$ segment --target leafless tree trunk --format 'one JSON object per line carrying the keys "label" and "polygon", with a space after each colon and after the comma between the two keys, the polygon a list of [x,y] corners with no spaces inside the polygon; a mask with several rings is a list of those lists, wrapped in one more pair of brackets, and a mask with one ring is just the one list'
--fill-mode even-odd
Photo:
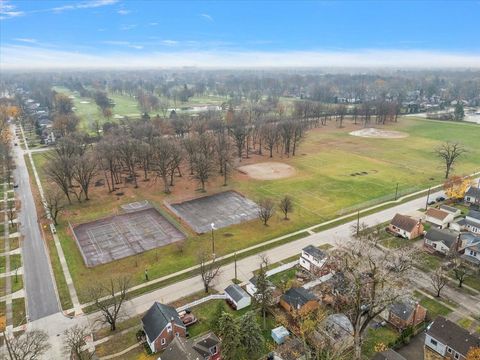
{"label": "leafless tree trunk", "polygon": [[446,142],[436,149],[435,152],[436,156],[443,160],[445,164],[445,179],[448,179],[451,170],[452,170],[456,160],[466,152],[466,149],[462,145],[458,143],[454,143]]}
{"label": "leafless tree trunk", "polygon": [[6,336],[4,337],[9,355],[10,360],[35,360],[41,358],[44,353],[50,348],[48,341],[48,334],[42,330],[31,330],[17,337],[11,337]]}
{"label": "leafless tree trunk", "polygon": [[218,276],[220,272],[220,265],[217,263],[215,258],[210,259],[210,258],[205,251],[204,253],[200,254],[199,258],[200,274],[203,282],[205,293],[208,293],[212,282]]}
{"label": "leafless tree trunk", "polygon": [[262,221],[266,227],[268,222],[274,214],[275,212],[275,205],[273,201],[273,200],[266,198],[259,201],[258,216]]}
{"label": "leafless tree trunk", "polygon": [[70,359],[81,360],[90,360],[96,357],[94,351],[90,353],[85,347],[86,345],[85,338],[91,334],[86,328],[79,325],[75,325],[65,331],[63,335],[64,343],[64,349],[66,354]]}
{"label": "leafless tree trunk", "polygon": [[430,278],[433,289],[434,288],[436,295],[436,297],[440,297],[441,292],[442,290],[446,285],[448,281],[446,275],[445,277],[444,271],[440,265],[432,274],[431,272]]}
{"label": "leafless tree trunk", "polygon": [[281,199],[279,206],[280,210],[283,212],[284,216],[284,220],[288,220],[288,214],[292,212],[293,210],[293,202],[290,196],[286,195],[285,197]]}
{"label": "leafless tree trunk", "polygon": [[57,220],[59,213],[66,207],[64,194],[57,188],[53,189],[48,187],[45,192],[45,203],[49,213],[54,223],[54,225],[58,225]]}

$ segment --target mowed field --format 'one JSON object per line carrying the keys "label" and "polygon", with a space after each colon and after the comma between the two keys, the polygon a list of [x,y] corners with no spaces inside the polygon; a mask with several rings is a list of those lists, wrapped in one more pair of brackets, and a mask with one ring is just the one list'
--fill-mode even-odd
{"label": "mowed field", "polygon": [[[101,124],[106,121],[93,98],[87,98],[81,97],[74,93],[66,87],[55,86],[53,89],[58,92],[65,94],[68,96],[74,96],[73,100],[76,114],[78,115],[81,121],[79,126],[81,130],[91,132],[96,121],[97,121]],[[112,120],[115,120],[115,115],[120,116],[139,117],[141,112],[135,99],[129,96],[111,93],[107,95],[116,103],[112,110],[113,114]]]}
{"label": "mowed field", "polygon": [[[362,127],[346,121],[345,128],[337,129],[333,123],[323,128],[310,131],[300,146],[297,156],[288,158],[275,154],[271,160],[266,153],[262,156],[255,155],[248,159],[243,159],[240,165],[266,161],[276,161],[288,163],[297,170],[292,178],[263,181],[250,179],[244,174],[236,171],[227,187],[223,187],[221,177],[214,177],[207,186],[207,194],[233,189],[256,201],[264,197],[278,199],[289,194],[294,200],[295,208],[288,221],[283,220],[278,212],[265,228],[258,219],[251,222],[247,225],[235,225],[216,231],[216,252],[219,256],[242,249],[307,226],[317,224],[354,209],[371,205],[394,196],[397,182],[401,193],[419,190],[443,181],[443,166],[434,153],[435,147],[445,141],[459,141],[469,150],[459,161],[454,172],[458,174],[467,174],[480,170],[480,129],[479,125],[436,122],[402,117],[398,124],[389,124],[385,128],[389,130],[399,130],[408,133],[409,137],[402,139],[374,139],[355,137],[347,133]],[[122,197],[107,193],[105,187],[93,188],[90,202],[75,203],[63,214],[58,231],[81,302],[89,301],[85,293],[93,278],[99,281],[108,279],[113,275],[130,274],[134,285],[143,282],[143,272],[147,268],[151,279],[172,273],[196,264],[198,254],[202,249],[209,250],[211,246],[210,234],[196,235],[170,213],[163,204],[165,200],[172,202],[204,195],[197,191],[197,186],[189,177],[177,178],[171,196],[163,194],[161,181],[152,178],[147,182],[139,181],[140,188],[134,190],[132,185],[121,187]],[[188,236],[183,246],[171,245],[90,269],[85,266],[78,248],[69,233],[68,222],[76,224],[117,213],[120,204],[146,199],[178,223]],[[43,154],[35,154],[34,158],[43,182],[47,182],[41,170],[45,159]]]}

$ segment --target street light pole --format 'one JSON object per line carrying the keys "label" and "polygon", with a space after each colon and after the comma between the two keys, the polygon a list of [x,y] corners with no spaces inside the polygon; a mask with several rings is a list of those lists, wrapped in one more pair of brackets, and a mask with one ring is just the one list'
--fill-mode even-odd
{"label": "street light pole", "polygon": [[429,199],[431,188],[429,187],[427,195],[425,207],[425,211],[427,210],[428,206]]}
{"label": "street light pole", "polygon": [[235,279],[238,279],[237,274],[237,264],[236,251],[234,254],[234,263],[235,275]]}
{"label": "street light pole", "polygon": [[212,252],[214,258],[215,256],[215,244],[214,235],[215,225],[212,221],[211,226],[211,232],[212,248]]}

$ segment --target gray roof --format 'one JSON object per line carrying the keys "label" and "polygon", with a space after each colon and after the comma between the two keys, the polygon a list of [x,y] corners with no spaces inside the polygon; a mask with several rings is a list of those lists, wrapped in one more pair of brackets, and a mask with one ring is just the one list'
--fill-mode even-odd
{"label": "gray roof", "polygon": [[480,211],[470,210],[467,216],[468,217],[473,218],[477,220],[480,220]]}
{"label": "gray roof", "polygon": [[460,210],[456,208],[451,206],[446,205],[442,205],[441,204],[440,209],[446,211],[450,213],[455,213],[459,211]]}
{"label": "gray roof", "polygon": [[469,333],[468,331],[443,317],[439,316],[435,320],[429,327],[427,330],[427,334],[442,343],[448,346],[465,357],[471,347],[480,347],[480,338]]}
{"label": "gray roof", "polygon": [[151,343],[154,341],[172,320],[179,326],[185,328],[185,326],[182,321],[181,321],[175,308],[171,307],[171,306],[155,302],[143,317],[142,320],[143,328]]}
{"label": "gray roof", "polygon": [[465,196],[476,197],[480,197],[480,189],[476,187],[472,186],[466,191]]}
{"label": "gray roof", "polygon": [[403,300],[405,301],[400,301],[395,303],[391,305],[389,309],[391,313],[405,321],[409,319],[413,312],[415,308],[415,304],[410,300]]}
{"label": "gray roof", "polygon": [[308,245],[308,246],[302,249],[302,250],[316,259],[321,260],[328,256],[327,255],[326,253],[316,247],[312,245]]}
{"label": "gray roof", "polygon": [[399,214],[396,214],[392,220],[391,220],[390,224],[399,228],[400,229],[410,232],[417,226],[418,222],[418,221],[408,216]]}
{"label": "gray roof", "polygon": [[[255,276],[250,279],[249,278],[249,282],[255,286],[256,287],[258,279],[258,276]],[[270,286],[274,287],[273,283],[267,279],[267,284]]]}
{"label": "gray roof", "polygon": [[449,248],[454,244],[457,239],[459,235],[459,233],[455,231],[446,229],[431,228],[425,235],[425,239],[436,242],[441,242],[445,244]]}
{"label": "gray roof", "polygon": [[310,301],[316,301],[316,297],[312,293],[301,287],[299,288],[290,288],[282,297],[283,300],[296,309],[303,306]]}
{"label": "gray roof", "polygon": [[248,298],[250,297],[239,285],[235,284],[231,284],[225,289],[225,293],[226,293],[236,302],[240,301],[243,298]]}
{"label": "gray roof", "polygon": [[219,339],[211,332],[210,332],[194,340],[187,340],[180,337],[176,337],[161,354],[159,360],[193,360],[204,359],[211,355],[210,350],[212,348],[220,343]]}
{"label": "gray roof", "polygon": [[406,358],[401,355],[397,352],[392,349],[389,349],[380,353],[376,353],[372,360],[407,360]]}

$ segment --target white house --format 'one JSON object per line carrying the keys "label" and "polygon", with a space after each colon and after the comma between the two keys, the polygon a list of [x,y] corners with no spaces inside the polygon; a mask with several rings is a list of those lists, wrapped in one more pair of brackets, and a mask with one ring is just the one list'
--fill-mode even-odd
{"label": "white house", "polygon": [[451,222],[453,222],[454,218],[453,214],[449,213],[445,211],[433,208],[429,208],[426,212],[425,214],[425,218],[426,222],[428,222],[434,225],[443,229],[448,227]]}
{"label": "white house", "polygon": [[470,187],[466,192],[464,198],[465,202],[471,204],[480,204],[480,188],[472,186],[470,186]]}
{"label": "white house", "polygon": [[455,207],[454,207],[447,205],[441,205],[440,208],[440,210],[444,211],[453,215],[454,218],[459,217],[461,214],[461,210]]}
{"label": "white house", "polygon": [[445,255],[454,250],[459,245],[459,241],[460,233],[447,229],[432,228],[424,235],[424,247],[428,250],[432,252],[437,252],[441,253]]}
{"label": "white house", "polygon": [[302,249],[302,253],[299,260],[299,264],[308,271],[314,273],[322,272],[321,271],[327,260],[327,254],[321,250],[312,245],[310,245]]}
{"label": "white house", "polygon": [[468,352],[472,347],[480,347],[480,338],[471,334],[466,330],[441,316],[440,316],[435,319],[435,321],[427,327],[427,332],[425,338],[425,351],[430,350],[446,358],[461,360],[465,360]]}
{"label": "white house", "polygon": [[478,211],[470,210],[468,214],[465,218],[465,230],[469,231],[476,234],[480,234],[480,211]]}
{"label": "white house", "polygon": [[251,298],[239,285],[235,284],[230,284],[225,290],[225,295],[227,296],[227,300],[236,310],[240,310],[247,307],[251,304]]}
{"label": "white house", "polygon": [[462,258],[475,265],[480,266],[480,236],[477,236],[471,233],[464,233],[461,235],[462,245],[462,251],[463,253]]}

